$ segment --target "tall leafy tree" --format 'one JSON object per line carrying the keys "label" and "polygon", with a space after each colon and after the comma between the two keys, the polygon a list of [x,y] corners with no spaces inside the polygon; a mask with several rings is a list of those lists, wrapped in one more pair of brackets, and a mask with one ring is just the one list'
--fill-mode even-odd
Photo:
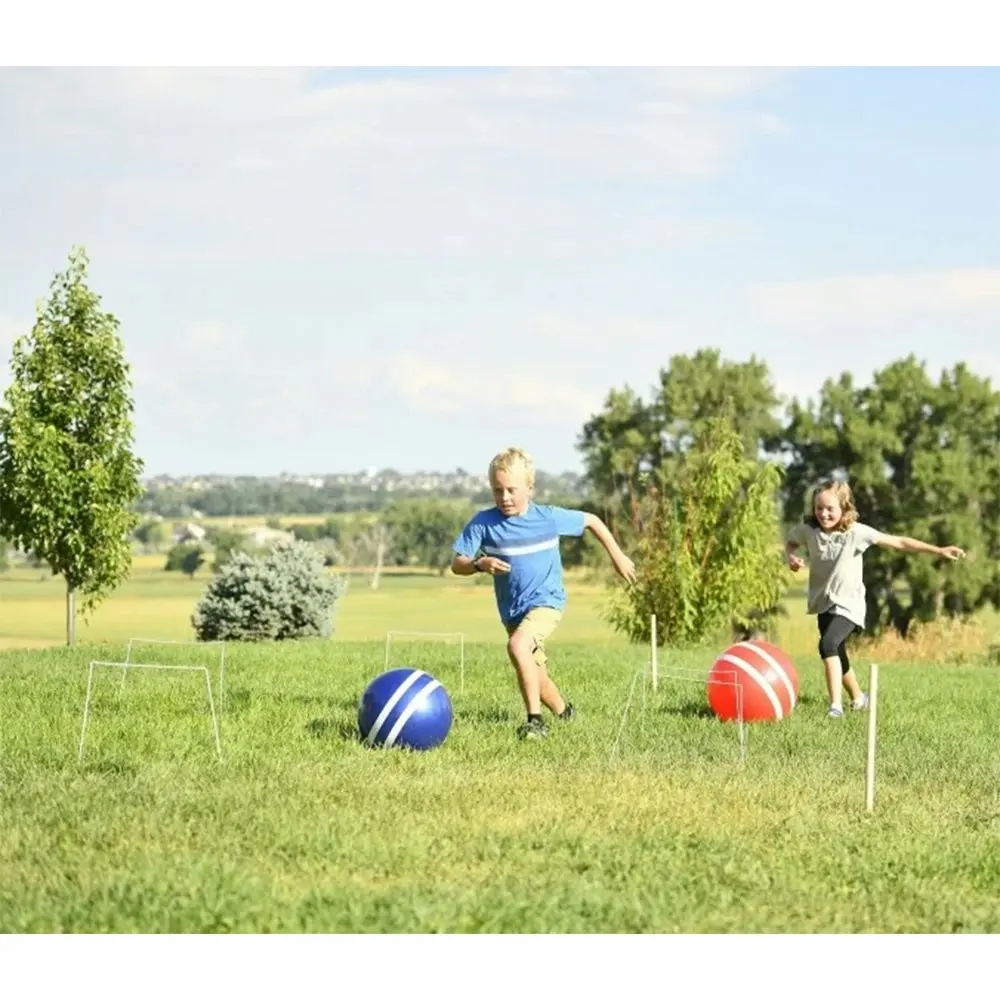
{"label": "tall leafy tree", "polygon": [[612,530],[620,533],[626,525],[634,523],[638,515],[639,499],[648,476],[661,465],[663,458],[659,426],[654,404],[648,404],[627,387],[610,391],[601,412],[593,416],[584,426],[578,444],[579,450],[583,453],[587,479],[603,508],[604,516]]}
{"label": "tall leafy tree", "polygon": [[658,390],[653,406],[659,425],[661,451],[669,455],[681,454],[713,420],[724,414],[742,439],[746,456],[756,458],[767,440],[781,429],[778,398],[767,364],[753,356],[745,363],[725,360],[717,349],[702,349],[690,357],[679,355],[672,357],[668,368],[660,370]]}
{"label": "tall leafy tree", "polygon": [[725,360],[717,349],[701,349],[691,356],[675,355],[659,373],[652,398],[646,403],[629,388],[610,391],[603,409],[586,423],[578,441],[590,486],[604,505],[608,521],[618,531],[638,530],[639,504],[647,485],[663,475],[669,476],[678,461],[715,418],[725,417],[740,436],[747,454],[754,459],[762,452],[765,443],[780,434],[779,400],[766,364],[754,357],[745,363]]}
{"label": "tall leafy tree", "polygon": [[830,476],[848,479],[863,520],[888,533],[918,537],[940,545],[957,544],[969,551],[969,558],[957,564],[917,557],[893,550],[873,549],[865,557],[864,574],[868,599],[867,626],[876,633],[890,626],[905,636],[913,622],[968,614],[989,603],[1000,606],[1000,392],[960,363],[935,382],[912,354],[877,371],[870,386],[858,387],[848,373],[824,383],[817,402],[791,405],[782,443],[788,458],[786,516],[798,520],[804,513],[811,487]]}
{"label": "tall leafy tree", "polygon": [[88,259],[84,248],[74,247],[66,270],[54,276],[48,301],[39,307],[32,331],[15,342],[11,360],[12,380],[0,411],[0,532],[23,550],[32,551],[66,581],[66,644],[75,643],[76,599],[80,595],[85,615],[127,577],[131,563],[131,535],[139,519],[132,508],[143,492],[139,479],[143,464],[132,452],[133,431],[130,368],[126,361],[117,318],[101,309],[101,299],[87,285]]}
{"label": "tall leafy tree", "polygon": [[134,532],[134,536],[144,547],[147,553],[151,551],[158,551],[168,538],[168,530],[163,521],[150,519],[139,524]]}
{"label": "tall leafy tree", "polygon": [[427,499],[398,501],[388,505],[382,517],[389,528],[393,540],[390,558],[399,565],[412,564],[431,567],[443,575],[452,561],[451,545],[475,509],[472,505],[448,500]]}

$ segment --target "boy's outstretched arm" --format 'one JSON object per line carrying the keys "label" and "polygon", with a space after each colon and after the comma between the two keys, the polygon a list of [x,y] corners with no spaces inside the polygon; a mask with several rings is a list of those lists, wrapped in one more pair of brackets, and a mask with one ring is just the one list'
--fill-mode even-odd
{"label": "boy's outstretched arm", "polygon": [[950,546],[940,547],[911,537],[882,534],[877,540],[876,544],[888,548],[904,551],[930,554],[954,560],[965,558],[966,552],[957,546]]}
{"label": "boy's outstretched arm", "polygon": [[624,554],[608,528],[601,519],[592,513],[586,512],[584,516],[584,522],[585,528],[591,531],[598,539],[607,551],[618,574],[628,583],[635,583],[636,573],[633,561]]}

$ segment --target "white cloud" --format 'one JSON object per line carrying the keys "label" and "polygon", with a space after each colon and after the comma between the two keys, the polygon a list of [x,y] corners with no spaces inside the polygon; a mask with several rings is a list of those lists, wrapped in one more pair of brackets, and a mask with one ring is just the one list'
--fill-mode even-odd
{"label": "white cloud", "polygon": [[473,417],[484,412],[500,412],[513,423],[542,420],[576,425],[600,407],[601,395],[561,379],[550,379],[533,371],[495,370],[489,372],[433,361],[412,352],[402,352],[392,358],[389,373],[390,383],[412,410],[433,413],[468,413]]}
{"label": "white cloud", "polygon": [[816,397],[825,378],[837,376],[841,371],[852,371],[858,385],[868,384],[875,371],[896,360],[912,354],[924,365],[933,380],[962,361],[978,376],[988,378],[1000,389],[1000,348],[995,347],[1000,319],[1000,268],[981,267],[849,275],[813,280],[755,285],[748,290],[749,312],[769,337],[766,353],[780,391],[789,396]]}
{"label": "white cloud", "polygon": [[728,67],[724,69],[708,67],[687,68],[663,67],[643,71],[643,78],[653,90],[680,98],[699,100],[713,100],[735,98],[760,89],[782,76],[784,71],[770,68],[748,67]]}
{"label": "white cloud", "polygon": [[761,132],[776,134],[786,133],[790,131],[790,127],[788,123],[771,112],[762,112],[756,121]]}
{"label": "white cloud", "polygon": [[246,333],[214,322],[199,322],[181,332],[167,352],[143,353],[133,361],[137,403],[137,429],[168,428],[176,438],[184,438],[195,448],[206,432],[215,442],[255,440],[263,447],[298,444],[305,440],[338,442],[342,427],[443,417],[481,426],[536,427],[539,423],[575,428],[601,405],[603,390],[573,382],[580,365],[554,379],[538,368],[521,369],[516,365],[485,368],[467,351],[457,363],[439,361],[441,353],[433,348],[383,352],[368,346],[336,346],[305,353],[279,345],[253,343]]}
{"label": "white cloud", "polygon": [[241,333],[217,321],[206,321],[193,324],[184,333],[180,341],[180,350],[193,360],[211,357],[229,356],[238,362],[243,359],[242,354],[237,353],[243,344],[244,338]]}
{"label": "white cloud", "polygon": [[436,413],[457,413],[475,401],[477,394],[490,394],[489,380],[470,373],[461,373],[451,367],[427,360],[414,353],[402,353],[392,359],[389,375],[391,385],[412,409]]}
{"label": "white cloud", "polygon": [[749,290],[750,303],[760,318],[783,327],[806,331],[836,327],[867,329],[910,319],[945,315],[970,314],[1000,316],[1000,268],[966,268],[910,273],[888,273],[844,276],[817,280],[755,285]]}
{"label": "white cloud", "polygon": [[728,164],[746,133],[765,130],[766,108],[726,102],[756,94],[774,75],[754,70],[533,70],[382,79],[324,86],[307,70],[32,70],[6,71],[9,85],[0,89],[0,127],[15,138],[23,156],[45,158],[49,182],[26,171],[24,197],[4,225],[12,237],[38,241],[38,231],[113,248],[116,253],[188,260],[373,252],[450,253],[487,250],[492,253],[557,253],[684,241],[711,231],[714,224],[659,217],[650,224],[645,206],[615,207],[583,181],[638,177],[661,186],[672,179],[716,173]]}
{"label": "white cloud", "polygon": [[555,312],[542,312],[528,327],[528,339],[533,343],[543,342],[581,351],[607,347],[618,353],[624,345],[646,345],[666,342],[687,329],[676,320],[654,319],[642,316],[616,315],[577,317]]}

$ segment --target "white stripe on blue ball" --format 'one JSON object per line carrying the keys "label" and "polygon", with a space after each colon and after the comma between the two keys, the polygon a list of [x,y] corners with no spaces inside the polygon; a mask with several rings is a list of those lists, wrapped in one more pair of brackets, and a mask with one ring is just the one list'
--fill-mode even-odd
{"label": "white stripe on blue ball", "polygon": [[[393,746],[400,733],[414,713],[421,708],[424,702],[426,702],[433,691],[441,686],[441,682],[435,679],[424,687],[409,703],[387,736],[385,743],[386,748]],[[406,685],[400,685],[402,689]]]}
{"label": "white stripe on blue ball", "polygon": [[439,745],[447,736],[453,720],[453,711],[446,687],[429,673],[411,666],[402,666],[378,675],[366,688],[360,703],[358,721],[364,743],[369,746],[405,747],[415,750],[426,750]]}
{"label": "white stripe on blue ball", "polygon": [[[374,744],[383,725],[390,714],[406,693],[421,677],[426,676],[425,672],[415,668],[412,673],[403,681],[388,700],[367,734],[366,741],[369,745]],[[415,710],[412,703],[403,714],[403,719],[408,719]],[[398,721],[391,734],[393,740],[397,737],[400,727]],[[420,695],[413,701],[419,704]]]}

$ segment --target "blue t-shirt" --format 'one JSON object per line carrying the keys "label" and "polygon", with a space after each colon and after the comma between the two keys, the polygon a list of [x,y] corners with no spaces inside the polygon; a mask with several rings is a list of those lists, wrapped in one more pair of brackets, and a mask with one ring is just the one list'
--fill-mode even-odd
{"label": "blue t-shirt", "polygon": [[531,502],[522,515],[506,516],[497,506],[481,511],[470,520],[454,543],[453,549],[457,554],[471,558],[481,554],[500,558],[511,566],[510,572],[493,577],[498,612],[504,625],[515,623],[533,608],[542,606],[562,609],[566,603],[559,544],[560,535],[580,537],[585,529],[585,512]]}

